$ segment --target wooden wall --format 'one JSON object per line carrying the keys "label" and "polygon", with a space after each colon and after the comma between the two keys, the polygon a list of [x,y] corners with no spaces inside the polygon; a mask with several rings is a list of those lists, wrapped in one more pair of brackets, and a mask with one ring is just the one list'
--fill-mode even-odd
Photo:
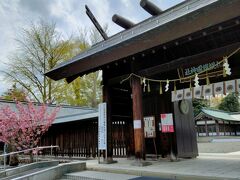
{"label": "wooden wall", "polygon": [[[53,155],[60,156],[64,156],[71,157],[71,156],[88,158],[93,157],[97,157],[98,137],[98,132],[97,119],[92,119],[92,120],[73,122],[75,123],[68,123],[53,125],[49,130],[43,137],[39,146],[44,146],[57,145],[61,148],[53,151]],[[129,125],[129,121],[119,120],[114,119],[112,127],[113,155],[115,157],[126,157],[130,154],[131,134],[129,128],[132,125]],[[50,149],[45,149],[42,153],[46,155],[50,155]]]}
{"label": "wooden wall", "polygon": [[[57,124],[52,126],[49,130],[43,137],[41,141],[40,145],[57,145],[60,147],[58,150],[54,150],[54,155],[65,156],[91,157],[96,157],[97,155],[97,133],[98,131],[97,120],[95,119],[96,120],[80,121],[72,123]],[[50,154],[50,150],[46,150],[42,153],[46,154]]]}

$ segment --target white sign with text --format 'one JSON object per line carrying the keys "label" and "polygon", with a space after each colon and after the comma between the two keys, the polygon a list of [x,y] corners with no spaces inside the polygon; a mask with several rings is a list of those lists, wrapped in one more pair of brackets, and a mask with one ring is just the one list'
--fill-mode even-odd
{"label": "white sign with text", "polygon": [[107,105],[106,103],[103,103],[99,104],[99,110],[98,127],[98,149],[101,150],[106,150],[107,148]]}
{"label": "white sign with text", "polygon": [[153,116],[146,116],[148,117],[144,117],[144,132],[145,138],[154,138],[156,137],[155,124],[155,117]]}

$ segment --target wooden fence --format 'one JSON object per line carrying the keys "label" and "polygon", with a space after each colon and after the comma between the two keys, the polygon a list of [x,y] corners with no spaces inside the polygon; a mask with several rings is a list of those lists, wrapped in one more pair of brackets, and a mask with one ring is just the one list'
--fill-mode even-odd
{"label": "wooden fence", "polygon": [[[53,125],[49,130],[43,137],[40,144],[41,146],[45,145],[58,145],[59,149],[53,151],[54,156],[64,156],[73,157],[71,156],[80,157],[84,157],[88,158],[97,156],[98,140],[98,129],[97,120],[89,120],[87,121],[81,121],[74,123],[68,123],[56,125]],[[123,121],[114,121],[112,126],[113,148],[113,157],[126,157],[128,154],[127,150],[129,149],[130,143],[129,123]],[[50,150],[43,150],[43,155],[50,155]]]}

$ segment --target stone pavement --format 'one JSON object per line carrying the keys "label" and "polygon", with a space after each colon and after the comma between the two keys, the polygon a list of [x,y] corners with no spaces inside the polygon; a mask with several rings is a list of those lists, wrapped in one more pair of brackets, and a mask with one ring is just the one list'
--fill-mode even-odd
{"label": "stone pavement", "polygon": [[[97,160],[85,160],[83,161],[87,163],[87,170],[83,171],[65,174],[61,179],[73,179],[80,180],[78,179],[90,180],[94,179],[119,180],[125,180],[129,179],[136,180],[154,180],[158,179],[165,180],[181,179],[188,180],[214,180],[212,179],[231,180],[236,179],[240,180],[240,151],[236,152],[226,153],[201,153],[197,158],[193,159],[181,159],[176,162],[172,162],[168,159],[163,159],[161,158],[157,160],[147,160],[153,164],[151,165],[142,167],[138,167],[131,165],[134,161],[122,158],[116,159],[118,162],[114,164],[98,164]],[[76,160],[78,162],[84,160]]]}
{"label": "stone pavement", "polygon": [[[199,152],[210,153],[224,153],[235,152],[240,150],[240,143],[239,141],[240,139],[236,139],[234,140],[232,139],[230,143],[228,139],[214,139],[210,142],[206,142],[198,143],[198,148]],[[229,142],[226,142],[227,140]],[[238,142],[236,141],[238,140]],[[224,140],[225,142],[223,142]],[[217,141],[219,142],[216,142]]]}
{"label": "stone pavement", "polygon": [[140,176],[148,176],[159,177],[169,179],[191,179],[191,180],[195,179],[199,180],[208,179],[223,179],[227,180],[236,179],[240,179],[240,152],[236,152],[234,153],[220,153],[203,153],[198,157],[194,159],[182,159],[176,162],[171,162],[166,159],[160,159],[156,161],[151,161],[152,165],[141,167],[132,166],[131,164],[134,160],[120,159],[113,159],[118,161],[118,163],[112,164],[98,164],[97,160],[91,160],[87,161],[87,169],[89,170],[107,172]]}
{"label": "stone pavement", "polygon": [[64,179],[70,179],[72,177],[82,177],[82,179],[92,179],[96,180],[94,179],[109,180],[126,180],[135,178],[139,177],[139,176],[123,174],[118,174],[106,172],[87,171],[83,171],[79,172],[69,173],[63,176]]}
{"label": "stone pavement", "polygon": [[105,172],[87,171],[83,171],[79,172],[69,173],[65,175],[60,179],[58,180],[65,180],[69,179],[80,180],[171,180],[169,179],[164,179],[157,177],[143,177],[131,175],[124,174],[120,174]]}

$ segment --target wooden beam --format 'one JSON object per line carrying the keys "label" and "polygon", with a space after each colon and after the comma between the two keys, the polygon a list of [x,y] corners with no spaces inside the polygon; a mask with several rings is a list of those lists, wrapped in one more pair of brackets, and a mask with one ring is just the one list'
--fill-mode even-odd
{"label": "wooden beam", "polygon": [[144,159],[145,161],[145,142],[143,128],[143,118],[142,99],[142,87],[140,81],[140,79],[135,77],[132,77],[131,81],[132,85],[132,91],[133,109],[133,115],[134,133],[135,152],[135,155],[136,159]]}
{"label": "wooden beam", "polygon": [[233,51],[240,47],[240,42],[219,48],[205,52],[198,54],[181,58],[177,59],[167,63],[162,64],[152,67],[139,71],[139,74],[146,76],[150,76],[176,69],[182,67],[187,66],[187,67],[201,63],[205,63],[213,60],[219,58],[223,58],[221,57],[226,56],[229,54]]}
{"label": "wooden beam", "polygon": [[106,34],[95,17],[90,10],[87,5],[85,5],[86,13],[96,28],[101,35],[104,40],[107,40],[108,38],[107,34]]}

